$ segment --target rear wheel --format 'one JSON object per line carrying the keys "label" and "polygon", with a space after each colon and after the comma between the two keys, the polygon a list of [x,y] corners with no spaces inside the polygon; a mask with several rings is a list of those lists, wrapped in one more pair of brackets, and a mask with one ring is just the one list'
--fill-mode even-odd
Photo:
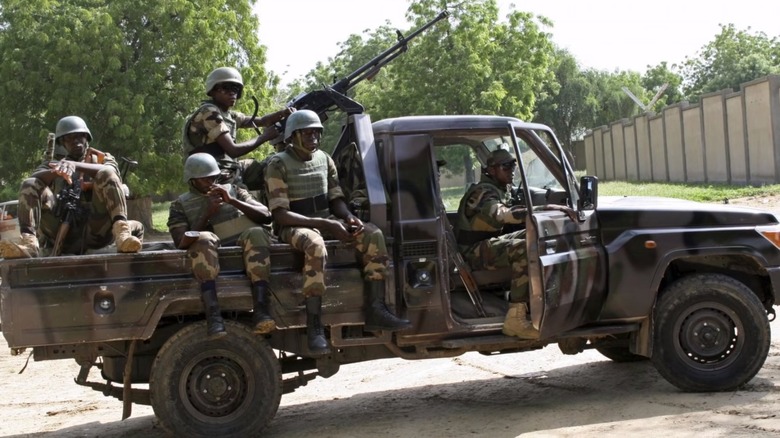
{"label": "rear wheel", "polygon": [[687,391],[721,391],[732,390],[751,380],[761,368],[767,356],[770,344],[770,328],[766,312],[761,302],[749,287],[729,276],[717,274],[698,274],[683,278],[673,283],[664,290],[654,310],[653,363],[663,377],[676,386]]}
{"label": "rear wheel", "polygon": [[207,339],[205,322],[193,324],[179,331],[166,342],[158,353],[152,367],[149,384],[151,404],[162,425],[177,436],[200,437],[225,436],[255,436],[270,422],[277,410],[281,399],[282,385],[280,366],[270,347],[262,337],[254,335],[248,327],[233,321],[226,321],[227,336],[212,340]]}

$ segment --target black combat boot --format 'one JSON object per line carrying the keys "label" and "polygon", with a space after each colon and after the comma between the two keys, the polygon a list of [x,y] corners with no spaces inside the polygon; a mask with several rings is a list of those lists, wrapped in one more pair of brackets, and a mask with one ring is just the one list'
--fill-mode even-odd
{"label": "black combat boot", "polygon": [[252,321],[255,334],[265,334],[269,333],[275,329],[275,321],[271,316],[269,310],[269,302],[268,281],[259,281],[252,284],[253,306],[253,314]]}
{"label": "black combat boot", "polygon": [[310,297],[306,299],[307,321],[307,328],[308,348],[313,355],[322,355],[329,354],[330,352],[321,321],[321,309],[322,297]]}
{"label": "black combat boot", "polygon": [[201,296],[204,306],[207,322],[207,334],[210,339],[218,338],[227,334],[218,304],[215,281],[208,281],[201,284]]}
{"label": "black combat boot", "polygon": [[365,313],[365,331],[372,331],[385,330],[396,331],[406,329],[412,326],[410,321],[396,317],[387,307],[384,298],[384,281],[366,281],[364,289],[367,295],[367,299]]}

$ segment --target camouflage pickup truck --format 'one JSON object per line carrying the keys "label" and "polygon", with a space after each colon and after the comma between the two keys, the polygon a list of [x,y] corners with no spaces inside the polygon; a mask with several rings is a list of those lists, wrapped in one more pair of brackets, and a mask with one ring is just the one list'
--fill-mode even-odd
{"label": "camouflage pickup truck", "polygon": [[[13,355],[31,348],[35,361],[73,359],[81,366],[75,382],[121,400],[127,417],[133,403],[151,404],[162,425],[180,437],[245,436],[259,433],[274,417],[282,396],[318,377],[333,376],[341,365],[385,358],[424,359],[454,357],[471,351],[490,355],[528,352],[556,343],[565,355],[593,348],[616,362],[650,359],[669,382],[686,391],[731,391],[753,378],[766,360],[770,343],[770,321],[780,282],[780,225],[775,215],[757,210],[656,198],[599,198],[596,177],[577,177],[550,128],[499,116],[421,116],[372,121],[366,114],[350,115],[334,152],[345,192],[366,202],[353,202],[363,217],[380,226],[387,238],[392,257],[391,273],[386,281],[386,300],[397,314],[412,321],[413,328],[394,333],[364,331],[362,278],[353,250],[330,241],[322,319],[333,347],[329,356],[313,357],[307,349],[302,287],[302,256],[283,243],[272,246],[272,313],[279,329],[265,337],[251,333],[251,294],[238,247],[221,248],[220,304],[227,322],[228,337],[207,340],[199,290],[182,250],[149,249],[137,254],[104,254],[1,261],[0,295],[2,330]],[[519,162],[517,201],[530,208],[550,204],[566,205],[577,213],[571,216],[555,210],[534,209],[525,222],[533,323],[541,333],[538,340],[523,340],[502,335],[509,271],[471,271],[456,254],[453,226],[458,202],[470,183],[476,180],[489,152],[507,146]],[[89,381],[89,370],[97,366],[104,380]]]}

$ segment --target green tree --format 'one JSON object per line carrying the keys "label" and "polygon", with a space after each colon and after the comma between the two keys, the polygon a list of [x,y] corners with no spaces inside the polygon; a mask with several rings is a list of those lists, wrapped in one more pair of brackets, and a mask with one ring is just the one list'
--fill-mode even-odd
{"label": "green tree", "polygon": [[[204,79],[215,66],[230,65],[240,68],[246,84],[245,97],[257,95],[263,111],[270,110],[270,93],[278,79],[268,77],[264,69],[265,53],[256,36],[257,20],[252,14],[252,0],[61,0],[5,0],[0,11],[0,51],[3,61],[0,65],[0,98],[4,102],[6,116],[0,119],[0,130],[6,135],[0,149],[4,157],[2,178],[5,185],[13,187],[39,163],[45,146],[46,134],[53,130],[58,118],[72,114],[84,117],[93,133],[93,145],[114,155],[132,157],[141,164],[128,180],[132,190],[143,195],[181,191],[181,130],[184,119],[204,97]],[[252,103],[245,98],[241,110],[252,113]]]}
{"label": "green tree", "polygon": [[642,87],[640,74],[632,71],[621,71],[609,72],[590,69],[584,72],[593,89],[593,97],[599,109],[595,112],[591,127],[606,125],[624,118],[629,118],[641,112],[641,108],[635,103],[623,89],[625,87],[641,101],[648,102],[652,96]]}
{"label": "green tree", "polygon": [[[495,114],[514,116],[526,120],[531,120],[536,97],[551,74],[548,68],[553,47],[549,35],[541,29],[551,24],[548,19],[512,10],[503,21],[499,19],[496,0],[466,0],[455,2],[447,0],[417,0],[411,2],[406,16],[411,23],[410,30],[419,28],[445,9],[451,15],[410,42],[408,50],[379,72],[373,80],[360,83],[354,90],[355,100],[363,104],[374,119],[421,114]],[[396,42],[394,30],[383,25],[363,38],[353,35],[342,46],[341,52],[326,65],[318,65],[307,77],[310,86],[318,86],[344,76]],[[464,169],[471,169],[468,157],[441,157],[452,163],[464,161]]]}
{"label": "green tree", "polygon": [[681,89],[683,79],[680,75],[669,68],[667,62],[662,62],[654,67],[649,67],[641,79],[641,84],[644,89],[648,91],[654,97],[665,84],[666,87],[651,109],[657,112],[665,106],[680,102],[685,99]]}
{"label": "green tree", "polygon": [[546,82],[537,103],[534,121],[548,125],[552,128],[565,148],[572,154],[572,142],[581,137],[593,121],[599,108],[598,102],[594,94],[593,85],[582,72],[575,58],[567,50],[557,49],[555,55],[551,69],[554,73],[554,78]]}
{"label": "green tree", "polygon": [[751,33],[749,28],[745,30],[737,30],[733,24],[721,25],[721,33],[716,35],[715,39],[704,46],[696,58],[686,58],[681,68],[684,79],[684,92],[694,100],[698,100],[700,95],[725,89],[739,90],[741,84],[769,74],[780,73],[780,41],[776,38],[770,38],[763,32]]}

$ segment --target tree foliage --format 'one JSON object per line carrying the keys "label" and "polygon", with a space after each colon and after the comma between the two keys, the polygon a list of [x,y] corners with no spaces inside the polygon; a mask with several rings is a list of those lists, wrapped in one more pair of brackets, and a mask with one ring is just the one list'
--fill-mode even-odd
{"label": "tree foliage", "polygon": [[[4,157],[2,179],[15,193],[18,181],[39,164],[45,145],[46,134],[53,131],[57,120],[66,115],[79,115],[85,119],[93,135],[93,146],[117,156],[127,156],[139,161],[139,167],[130,178],[131,190],[145,194],[179,191],[182,159],[181,132],[184,119],[204,97],[204,79],[214,67],[225,65],[238,66],[247,85],[244,96],[256,95],[261,103],[261,110],[269,109],[269,80],[264,68],[265,53],[256,36],[257,18],[251,12],[252,0],[24,0],[5,0],[0,11],[0,51],[3,61],[0,65],[0,98],[5,104],[5,117],[0,118],[0,130],[5,134],[0,150]],[[251,102],[244,102],[244,111],[252,113]]]}
{"label": "tree foliage", "polygon": [[721,33],[716,35],[714,40],[704,46],[696,57],[687,58],[681,67],[685,92],[693,100],[698,100],[699,95],[726,89],[739,90],[740,84],[771,74],[780,73],[780,41],[776,38],[770,38],[763,32],[753,33],[748,30],[737,30],[733,24],[721,25]]}
{"label": "tree foliage", "polygon": [[670,69],[667,62],[662,62],[653,67],[648,66],[647,70],[641,79],[641,85],[646,90],[654,97],[661,89],[665,84],[666,87],[653,106],[653,110],[657,112],[665,106],[683,101],[685,98],[682,92],[682,77],[677,73]]}
{"label": "tree foliage", "polygon": [[599,109],[599,101],[594,92],[594,85],[582,71],[577,61],[568,51],[559,49],[555,53],[551,69],[554,74],[554,79],[545,82],[543,91],[537,103],[534,121],[548,125],[552,128],[565,148],[571,152],[572,142],[583,135],[586,127],[591,126]]}

